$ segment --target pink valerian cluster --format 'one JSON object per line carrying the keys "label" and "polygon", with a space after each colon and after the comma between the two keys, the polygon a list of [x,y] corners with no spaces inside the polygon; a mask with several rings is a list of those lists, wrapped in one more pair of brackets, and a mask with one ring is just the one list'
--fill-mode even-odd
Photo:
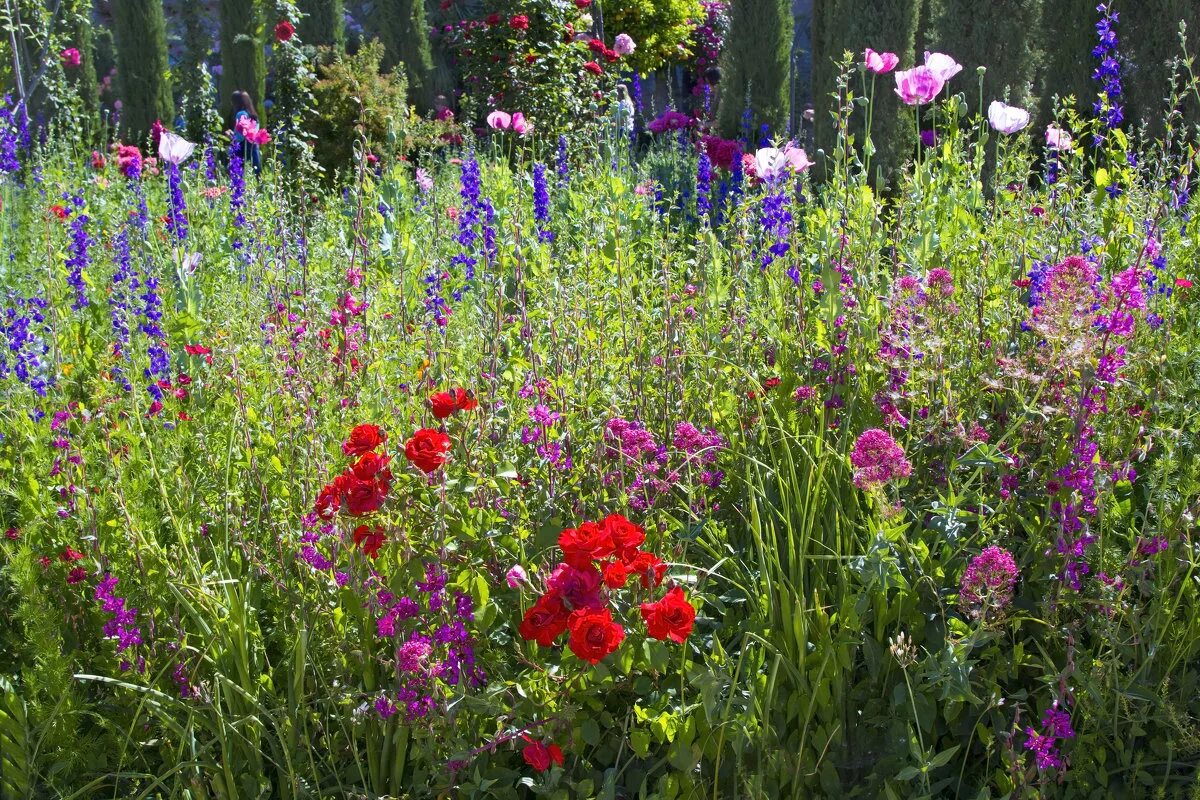
{"label": "pink valerian cluster", "polygon": [[604,482],[609,485],[623,481],[631,506],[639,510],[645,510],[670,493],[687,475],[707,489],[717,489],[721,484],[725,474],[716,467],[720,454],[727,448],[724,439],[711,429],[702,431],[687,421],[677,424],[670,448],[662,444],[640,423],[620,418],[611,418],[606,425],[604,433],[605,457],[617,462],[617,470],[604,475]]}
{"label": "pink valerian cluster", "polygon": [[850,457],[851,463],[854,468],[854,483],[857,488],[868,490],[878,488],[894,480],[909,477],[912,471],[912,466],[905,456],[904,451],[886,431],[879,429],[868,429],[859,436]]}
{"label": "pink valerian cluster", "polygon": [[1062,770],[1066,766],[1059,748],[1061,742],[1074,738],[1075,734],[1071,725],[1070,715],[1066,711],[1060,710],[1057,702],[1042,715],[1041,726],[1045,733],[1040,733],[1031,726],[1026,728],[1027,739],[1024,746],[1026,750],[1032,752],[1038,769],[1042,771],[1050,769]]}
{"label": "pink valerian cluster", "polygon": [[438,708],[446,696],[446,687],[479,688],[486,682],[486,674],[476,664],[473,639],[466,626],[474,621],[473,600],[461,591],[449,591],[447,572],[438,565],[427,562],[423,580],[415,580],[413,596],[397,596],[388,588],[386,580],[372,570],[363,587],[376,620],[376,635],[394,646],[391,659],[398,682],[397,688],[378,697],[375,702],[376,711],[385,719],[403,710],[406,722],[426,718]]}
{"label": "pink valerian cluster", "polygon": [[1011,552],[992,544],[972,559],[960,582],[960,601],[969,607],[971,615],[976,617],[983,613],[1001,611],[1012,601],[1014,587],[1019,576],[1019,571]]}

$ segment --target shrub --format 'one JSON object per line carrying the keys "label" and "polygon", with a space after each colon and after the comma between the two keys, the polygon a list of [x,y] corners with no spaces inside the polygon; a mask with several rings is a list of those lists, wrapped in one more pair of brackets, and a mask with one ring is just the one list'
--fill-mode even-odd
{"label": "shrub", "polygon": [[323,48],[318,70],[319,78],[312,89],[317,115],[311,127],[315,140],[314,146],[317,162],[330,174],[352,163],[355,147],[363,139],[373,151],[395,152],[400,135],[408,124],[409,116],[406,104],[406,83],[403,75],[379,71],[384,52],[383,45],[374,39],[352,56]]}

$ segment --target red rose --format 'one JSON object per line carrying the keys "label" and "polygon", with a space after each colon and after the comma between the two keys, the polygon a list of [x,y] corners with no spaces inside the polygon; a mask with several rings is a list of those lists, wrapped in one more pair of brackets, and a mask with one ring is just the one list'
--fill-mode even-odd
{"label": "red rose", "polygon": [[540,646],[551,647],[559,635],[567,630],[570,611],[563,602],[563,595],[552,592],[541,597],[526,613],[518,629],[519,635],[526,640],[536,640]]}
{"label": "red rose", "polygon": [[603,70],[601,66],[594,61],[588,61],[583,66],[585,70],[590,72],[595,75],[599,76],[603,74]]}
{"label": "red rose", "polygon": [[385,455],[381,456],[373,452],[367,452],[350,468],[350,474],[361,481],[368,481],[377,480],[390,483],[392,476],[391,472],[387,465],[390,461],[390,457]]}
{"label": "red rose", "polygon": [[451,440],[447,435],[439,431],[431,429],[419,429],[406,444],[405,451],[406,457],[419,469],[427,474],[434,472],[446,462],[451,445]]}
{"label": "red rose", "polygon": [[614,545],[610,532],[596,523],[585,522],[576,529],[566,529],[561,532],[558,541],[567,563],[580,569],[588,569],[593,561],[599,560],[614,553]]}
{"label": "red rose", "polygon": [[75,567],[69,571],[67,579],[68,584],[75,585],[87,579],[87,571],[82,567]]}
{"label": "red rose", "polygon": [[70,213],[66,208],[61,205],[55,204],[50,207],[50,211],[58,218],[62,220],[66,219]]}
{"label": "red rose", "polygon": [[499,25],[502,19],[499,13],[493,13],[488,16],[485,20],[487,25]]}
{"label": "red rose", "polygon": [[515,15],[509,19],[509,27],[515,30],[527,31],[529,27],[529,18],[525,15]]}
{"label": "red rose", "polygon": [[369,424],[360,424],[353,429],[348,440],[342,444],[343,455],[354,457],[359,456],[378,447],[386,442],[387,436],[380,427]]}
{"label": "red rose", "polygon": [[524,761],[537,772],[546,772],[550,767],[552,762],[562,767],[564,757],[561,749],[557,744],[546,745],[539,741],[535,741],[526,736],[524,737],[529,743],[521,750]]}
{"label": "red rose", "polygon": [[643,587],[648,588],[660,585],[667,569],[667,564],[661,561],[656,555],[643,551],[636,551],[626,560],[625,565],[631,574],[639,574]]}
{"label": "red rose", "polygon": [[537,55],[533,53],[525,55],[525,60],[526,64],[533,64],[537,59]]}
{"label": "red rose", "polygon": [[363,553],[373,559],[377,558],[379,549],[386,541],[386,536],[382,529],[377,528],[373,529],[366,525],[360,525],[352,533],[354,544],[360,547]]}
{"label": "red rose", "polygon": [[573,612],[568,621],[570,635],[568,643],[571,650],[577,657],[594,665],[616,650],[625,636],[623,627],[613,621],[610,609],[606,607],[601,610],[583,609]]}
{"label": "red rose", "polygon": [[594,53],[601,54],[605,51],[606,47],[603,41],[597,38],[591,38],[588,42],[588,48]]}
{"label": "red rose", "polygon": [[430,398],[430,403],[433,415],[440,420],[445,419],[452,415],[457,408],[454,395],[450,392],[440,392],[433,394]]}
{"label": "red rose", "polygon": [[614,545],[614,551],[624,560],[634,557],[638,549],[644,542],[646,537],[644,529],[630,521],[621,514],[611,514],[601,521],[600,526],[607,531]]}
{"label": "red rose", "polygon": [[624,587],[628,579],[629,571],[625,563],[619,560],[612,560],[602,566],[602,574],[605,585],[612,589],[619,589]]}
{"label": "red rose", "polygon": [[288,41],[295,35],[295,28],[291,22],[287,20],[281,20],[274,28],[274,34],[277,41],[282,42]]}
{"label": "red rose", "polygon": [[354,516],[362,516],[378,510],[387,498],[390,490],[390,484],[385,481],[369,481],[357,479],[351,475],[346,475],[347,480],[343,494],[344,501],[348,512]]}
{"label": "red rose", "polygon": [[84,558],[83,554],[75,550],[68,545],[59,557],[62,562],[68,563],[80,560]]}
{"label": "red rose", "polygon": [[588,8],[591,4],[592,0],[574,0],[576,7],[581,10]]}
{"label": "red rose", "polygon": [[318,495],[314,507],[314,511],[319,518],[326,520],[331,519],[340,508],[340,489],[335,483],[324,486]]}
{"label": "red rose", "polygon": [[660,600],[654,603],[642,603],[640,607],[641,614],[646,623],[648,636],[657,639],[683,643],[692,631],[696,613],[695,609],[687,600],[681,587],[674,587]]}

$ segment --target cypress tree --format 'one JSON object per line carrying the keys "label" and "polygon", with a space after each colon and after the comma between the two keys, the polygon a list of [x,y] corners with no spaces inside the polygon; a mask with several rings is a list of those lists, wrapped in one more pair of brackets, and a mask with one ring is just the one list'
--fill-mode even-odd
{"label": "cypress tree", "polygon": [[180,82],[184,89],[181,103],[187,134],[194,141],[200,141],[204,135],[221,124],[215,106],[214,87],[207,63],[211,52],[211,37],[204,25],[203,10],[200,4],[195,2],[185,2],[182,9],[182,16],[184,25],[183,58],[179,68]]}
{"label": "cypress tree", "polygon": [[301,0],[298,4],[299,9],[304,15],[298,26],[298,32],[302,41],[308,44],[323,46],[331,46],[337,49],[343,48],[345,35],[344,25],[343,4],[342,0]]}
{"label": "cypress tree", "polygon": [[[897,69],[912,67],[921,4],[921,0],[890,0],[886,3],[877,3],[870,0],[818,0],[814,9],[814,20],[820,15],[823,50],[817,51],[818,43],[814,41],[814,67],[819,61],[824,65],[814,76],[822,82],[814,87],[815,107],[817,118],[817,145],[828,152],[833,144],[833,128],[829,120],[836,109],[831,94],[835,91],[837,75],[831,63],[841,59],[846,51],[853,52],[856,62],[861,62],[863,52],[867,46],[879,52],[895,52],[901,60]],[[871,170],[882,169],[885,175],[900,166],[913,150],[916,141],[911,112],[895,95],[892,73],[881,76],[869,76],[875,83],[871,139],[875,152],[871,159]],[[855,139],[860,145],[864,140],[865,113],[857,110],[851,123],[856,126]],[[858,85],[856,77],[851,86],[858,93]]]}
{"label": "cypress tree", "polygon": [[172,118],[173,103],[168,76],[165,22],[160,0],[121,0],[113,5],[113,26],[116,48],[118,76],[122,98],[121,123],[123,134],[131,140],[139,140],[149,132],[155,120]]}
{"label": "cypress tree", "polygon": [[790,54],[794,24],[790,0],[739,0],[731,5],[730,24],[722,66],[718,123],[724,136],[738,137],[742,128],[742,118],[748,99],[751,113],[751,149],[758,143],[760,125],[768,125],[773,135],[785,133],[788,116],[787,98]]}
{"label": "cypress tree", "polygon": [[1053,115],[1052,101],[1054,94],[1061,97],[1074,96],[1078,110],[1088,114],[1098,89],[1090,79],[1094,68],[1092,50],[1096,43],[1094,23],[1098,17],[1095,10],[1096,0],[1053,0],[1045,3],[1041,28],[1046,55],[1043,75],[1039,81],[1040,115],[1044,121]]}
{"label": "cypress tree", "polygon": [[426,23],[424,0],[380,0],[377,10],[378,25],[385,50],[383,69],[388,72],[402,63],[409,89],[409,94],[419,109],[426,110],[432,106],[432,87],[431,74],[433,66],[428,31]]}
{"label": "cypress tree", "polygon": [[954,89],[963,93],[971,110],[978,111],[977,67],[985,67],[982,102],[984,114],[990,101],[1003,99],[1007,86],[1009,103],[1032,109],[1034,85],[1040,71],[1042,47],[1037,34],[1042,25],[1043,0],[991,0],[981,3],[971,0],[931,0],[924,49],[946,53],[955,58],[965,68],[955,80],[960,83]]}
{"label": "cypress tree", "polygon": [[[1114,3],[1113,7],[1121,14],[1115,27],[1118,38],[1118,51],[1123,57],[1121,62],[1125,112],[1128,128],[1144,120],[1152,123],[1152,135],[1162,133],[1162,120],[1166,111],[1166,98],[1170,95],[1171,60],[1182,55],[1179,38],[1179,22],[1185,21],[1189,52],[1194,58],[1200,47],[1200,4],[1193,0],[1140,0],[1136,3]],[[1185,118],[1193,123],[1200,121],[1200,111],[1194,96],[1184,99]],[[1092,80],[1087,97],[1089,107],[1101,87]],[[1097,63],[1089,54],[1088,67],[1095,70]],[[1087,28],[1095,44],[1094,26],[1088,24]],[[1098,17],[1094,10],[1088,18],[1093,23]]]}
{"label": "cypress tree", "polygon": [[219,7],[220,33],[222,68],[221,83],[221,107],[223,116],[228,117],[232,110],[231,99],[232,93],[239,90],[248,92],[261,115],[263,111],[262,104],[265,92],[265,56],[263,42],[263,25],[260,7],[257,0],[220,0]]}

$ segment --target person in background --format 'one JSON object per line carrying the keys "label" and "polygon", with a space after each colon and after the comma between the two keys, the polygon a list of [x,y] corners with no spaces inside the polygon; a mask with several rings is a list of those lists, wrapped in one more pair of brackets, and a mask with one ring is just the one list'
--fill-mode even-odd
{"label": "person in background", "polygon": [[434,100],[435,119],[439,121],[444,121],[453,122],[455,118],[454,112],[450,108],[447,99],[444,95],[438,95]]}
{"label": "person in background", "polygon": [[616,88],[616,100],[613,104],[611,111],[613,122],[618,134],[626,136],[630,135],[634,128],[634,118],[635,110],[627,88],[624,84],[619,84]]}
{"label": "person in background", "polygon": [[248,93],[244,91],[234,91],[232,95],[233,115],[233,143],[241,148],[243,160],[252,163],[256,176],[261,174],[261,157],[259,145],[247,140],[239,128],[239,124],[244,120],[249,120],[257,124],[258,118],[252,101]]}

